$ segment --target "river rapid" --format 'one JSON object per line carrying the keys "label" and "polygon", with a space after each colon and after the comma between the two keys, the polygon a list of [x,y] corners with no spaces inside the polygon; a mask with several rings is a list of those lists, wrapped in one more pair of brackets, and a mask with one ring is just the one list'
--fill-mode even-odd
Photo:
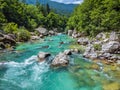
{"label": "river rapid", "polygon": [[[60,35],[49,37],[47,37],[43,40],[32,42],[24,43],[17,46],[16,47],[15,51],[13,52],[7,51],[9,52],[0,53],[0,61],[5,63],[3,64],[5,65],[0,65],[0,90],[120,90],[120,67],[119,67],[115,65],[114,66],[106,65],[100,62],[94,62],[91,60],[83,58],[81,54],[73,54],[71,57],[70,63],[67,67],[57,68],[51,68],[49,63],[45,62],[42,62],[38,63],[37,60],[37,55],[39,51],[48,52],[52,54],[51,58],[54,58],[58,53],[70,48],[70,44],[71,46],[75,40],[70,37],[66,35],[60,34]],[[61,40],[65,44],[60,45]],[[48,48],[45,47],[47,46]]]}

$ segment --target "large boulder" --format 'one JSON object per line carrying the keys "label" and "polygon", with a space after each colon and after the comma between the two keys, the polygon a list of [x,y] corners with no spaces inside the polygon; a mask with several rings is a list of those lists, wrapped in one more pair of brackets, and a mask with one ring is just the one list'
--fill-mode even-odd
{"label": "large boulder", "polygon": [[8,36],[15,40],[16,38],[17,37],[13,34],[7,34],[7,36]]}
{"label": "large boulder", "polygon": [[14,34],[8,34],[6,35],[2,33],[0,33],[0,47],[3,49],[7,48],[6,47],[6,45],[15,46],[16,44],[15,38],[16,40],[16,38]]}
{"label": "large boulder", "polygon": [[39,35],[43,35],[44,36],[48,35],[48,32],[46,28],[44,28],[40,27],[34,30],[38,31]]}
{"label": "large boulder", "polygon": [[66,50],[62,53],[60,52],[54,59],[51,64],[51,66],[55,67],[66,66],[69,64],[70,57],[68,56],[72,54],[71,50]]}
{"label": "large boulder", "polygon": [[98,55],[99,59],[106,60],[110,61],[109,60],[115,61],[120,60],[120,56],[119,56],[115,54],[105,53],[101,53],[100,55],[99,53],[99,57]]}
{"label": "large boulder", "polygon": [[111,32],[109,40],[112,41],[120,41],[119,35],[115,32]]}
{"label": "large boulder", "polygon": [[55,35],[55,32],[51,30],[49,31],[49,35]]}
{"label": "large boulder", "polygon": [[37,54],[38,60],[38,61],[42,62],[40,61],[45,61],[50,55],[51,57],[51,54],[44,52],[39,52],[38,56]]}
{"label": "large boulder", "polygon": [[1,41],[5,44],[9,44],[13,46],[16,45],[16,42],[14,38],[9,35],[4,35],[4,39]]}
{"label": "large boulder", "polygon": [[98,56],[96,51],[95,53],[95,50],[93,46],[94,45],[89,45],[86,49],[83,55],[83,56],[87,58],[96,59]]}
{"label": "large boulder", "polygon": [[99,55],[99,59],[104,59],[102,60],[108,59],[113,55],[109,53],[100,53]]}
{"label": "large boulder", "polygon": [[106,38],[106,34],[104,33],[99,33],[96,37],[96,39],[101,40],[101,39],[105,39]]}
{"label": "large boulder", "polygon": [[71,55],[72,53],[72,51],[70,50],[65,50],[64,53],[66,55]]}
{"label": "large boulder", "polygon": [[120,51],[120,43],[116,41],[111,41],[102,45],[102,51],[106,53],[114,53]]}
{"label": "large boulder", "polygon": [[69,60],[67,55],[60,54],[56,56],[54,60],[53,60],[51,65],[55,67],[60,66],[67,66],[69,64]]}
{"label": "large boulder", "polygon": [[31,36],[31,40],[39,40],[41,38],[38,36]]}
{"label": "large boulder", "polygon": [[89,43],[89,39],[85,37],[82,37],[78,39],[77,43],[81,45],[87,45]]}

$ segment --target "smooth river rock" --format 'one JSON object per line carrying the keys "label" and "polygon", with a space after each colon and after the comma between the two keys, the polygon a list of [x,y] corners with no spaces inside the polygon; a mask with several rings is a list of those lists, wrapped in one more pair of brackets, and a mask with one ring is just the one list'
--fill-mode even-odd
{"label": "smooth river rock", "polygon": [[39,52],[38,56],[37,54],[38,60],[38,61],[42,62],[40,61],[45,61],[50,55],[51,57],[51,54],[44,52]]}

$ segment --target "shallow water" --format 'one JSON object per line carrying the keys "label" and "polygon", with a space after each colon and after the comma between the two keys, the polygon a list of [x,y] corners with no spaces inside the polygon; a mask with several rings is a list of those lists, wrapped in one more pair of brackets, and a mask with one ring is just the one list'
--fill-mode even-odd
{"label": "shallow water", "polygon": [[[65,35],[57,35],[59,36],[48,37],[43,41],[31,42],[22,44],[16,47],[16,52],[11,52],[1,53],[0,56],[0,61],[6,61],[4,67],[3,65],[1,69],[0,67],[0,90],[120,90],[120,68],[118,67],[112,67],[111,69],[111,66],[105,65],[100,62],[99,63],[95,63],[90,60],[84,58],[79,54],[75,54],[71,56],[71,61],[69,66],[67,67],[56,69],[50,68],[49,64],[45,62],[38,63],[36,62],[37,58],[37,55],[39,51],[50,52],[52,55],[51,59],[53,57],[60,52],[65,50],[68,49],[71,44],[71,42],[75,41],[71,38]],[[62,40],[65,44],[59,45]],[[45,47],[47,46],[48,48]]]}

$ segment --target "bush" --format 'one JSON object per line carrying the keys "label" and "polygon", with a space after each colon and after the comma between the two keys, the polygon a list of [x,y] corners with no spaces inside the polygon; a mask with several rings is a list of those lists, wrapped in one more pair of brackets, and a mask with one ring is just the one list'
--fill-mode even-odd
{"label": "bush", "polygon": [[17,33],[17,37],[18,41],[28,41],[30,38],[30,32],[24,28],[20,28]]}
{"label": "bush", "polygon": [[12,22],[10,23],[9,23],[4,27],[4,31],[7,33],[9,33],[14,34],[18,29],[18,25]]}
{"label": "bush", "polygon": [[100,51],[102,46],[99,44],[94,44],[93,46],[95,50],[99,50]]}

